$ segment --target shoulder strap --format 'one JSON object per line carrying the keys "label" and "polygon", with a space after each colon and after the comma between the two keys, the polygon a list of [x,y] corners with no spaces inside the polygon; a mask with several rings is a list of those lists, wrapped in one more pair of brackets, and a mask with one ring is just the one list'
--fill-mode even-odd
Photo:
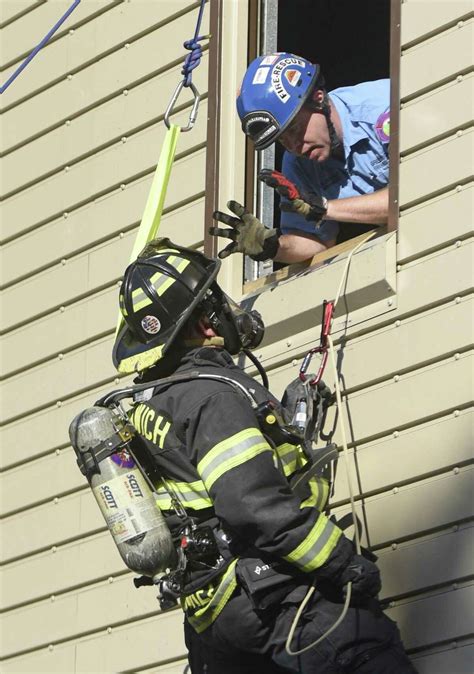
{"label": "shoulder strap", "polygon": [[116,405],[126,398],[131,398],[136,402],[143,402],[150,399],[153,395],[164,390],[173,384],[200,379],[219,381],[231,386],[243,396],[250,404],[253,409],[258,408],[258,403],[253,392],[235,379],[221,374],[214,374],[201,372],[198,370],[194,370],[187,373],[181,373],[173,375],[169,377],[113,391],[97,401],[95,405],[104,406]]}

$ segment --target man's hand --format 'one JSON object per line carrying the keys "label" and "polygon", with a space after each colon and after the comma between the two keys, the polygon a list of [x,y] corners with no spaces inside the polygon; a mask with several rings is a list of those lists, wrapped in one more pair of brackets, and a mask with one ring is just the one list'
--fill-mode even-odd
{"label": "man's hand", "polygon": [[320,224],[327,212],[328,200],[322,196],[314,196],[308,197],[300,193],[296,185],[287,179],[284,175],[277,171],[263,168],[259,173],[259,179],[269,186],[276,190],[282,197],[289,201],[283,201],[280,205],[280,210],[285,211],[294,212],[303,216],[306,220],[314,222],[316,227]]}
{"label": "man's hand", "polygon": [[380,572],[376,565],[361,555],[356,554],[342,572],[337,580],[337,584],[344,586],[349,582],[352,582],[352,592],[355,597],[374,597],[380,592],[381,586]]}
{"label": "man's hand", "polygon": [[214,219],[227,225],[231,228],[225,229],[210,226],[209,231],[211,235],[230,239],[233,241],[218,254],[222,260],[233,253],[239,252],[248,255],[256,261],[271,259],[277,254],[279,246],[278,240],[279,236],[279,230],[266,228],[260,221],[243,206],[235,201],[229,201],[226,206],[238,217],[233,217],[220,211],[216,211],[212,214]]}

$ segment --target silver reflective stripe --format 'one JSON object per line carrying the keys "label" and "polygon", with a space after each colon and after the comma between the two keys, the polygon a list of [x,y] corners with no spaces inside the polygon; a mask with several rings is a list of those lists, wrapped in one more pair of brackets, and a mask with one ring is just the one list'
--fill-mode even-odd
{"label": "silver reflective stripe", "polygon": [[315,507],[317,510],[322,511],[327,503],[329,494],[329,483],[323,478],[313,476],[308,483],[308,488],[310,489],[311,493],[309,497],[302,501],[300,507]]}
{"label": "silver reflective stripe", "polygon": [[[168,479],[167,482],[174,493],[180,501],[196,510],[205,508],[212,507],[212,502],[206,489],[202,481],[198,481],[191,483],[174,482]],[[156,492],[157,497],[156,501],[160,508],[168,510],[171,506],[171,499],[170,495],[164,487],[159,487]]]}
{"label": "silver reflective stripe", "polygon": [[282,464],[285,475],[288,475],[292,473],[299,467],[297,462],[298,456],[298,448],[290,445],[291,449],[285,452],[280,452],[278,446],[276,449],[280,460]]}
{"label": "silver reflective stripe", "polygon": [[[336,542],[327,549],[327,554],[322,555],[331,538],[337,530],[337,527],[329,520],[327,520],[324,527],[317,537],[313,544],[309,548],[302,556],[298,558],[295,562],[300,568],[317,568],[326,561]],[[319,516],[326,519],[324,515]],[[317,560],[320,556],[321,560]]]}
{"label": "silver reflective stripe", "polygon": [[223,474],[229,470],[253,458],[263,451],[271,451],[269,446],[259,430],[255,428],[249,428],[234,435],[219,443],[211,449],[205,457],[198,463],[198,470],[208,490],[217,479]]}

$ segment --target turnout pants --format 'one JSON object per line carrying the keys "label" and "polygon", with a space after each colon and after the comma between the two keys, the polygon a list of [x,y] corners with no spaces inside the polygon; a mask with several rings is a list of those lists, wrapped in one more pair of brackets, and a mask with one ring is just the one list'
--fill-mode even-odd
{"label": "turnout pants", "polygon": [[[308,590],[305,586],[296,588],[274,607],[261,611],[255,607],[243,589],[239,587],[213,624],[199,635],[185,622],[185,635],[189,653],[191,674],[350,674],[417,674],[405,653],[396,624],[384,614],[376,600],[371,600],[357,607],[351,606],[341,624],[322,642],[299,656],[289,656],[285,650],[285,643],[299,605]],[[343,600],[335,601],[316,591],[299,621],[291,646],[291,651],[299,650],[316,640],[334,624],[342,611]]]}

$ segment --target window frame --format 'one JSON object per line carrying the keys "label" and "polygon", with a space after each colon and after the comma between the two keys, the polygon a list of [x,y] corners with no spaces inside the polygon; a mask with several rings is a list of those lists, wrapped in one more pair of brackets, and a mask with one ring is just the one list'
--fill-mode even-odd
{"label": "window frame", "polygon": [[[218,238],[208,235],[208,229],[212,224],[212,212],[219,207],[219,166],[220,154],[219,147],[221,118],[219,101],[222,94],[221,69],[221,57],[223,0],[214,0],[210,5],[210,31],[213,36],[209,49],[209,69],[207,147],[204,248],[204,253],[216,257],[218,248]],[[376,244],[383,246],[394,238],[388,235],[395,232],[396,241],[399,214],[398,196],[399,190],[399,140],[401,37],[400,32],[401,0],[390,0],[390,80],[391,132],[389,152],[390,171],[388,223],[386,227],[378,228],[374,235]],[[336,258],[346,257],[363,237],[355,237],[321,253],[303,263],[289,265],[282,270],[245,282],[245,270],[260,263],[242,263],[242,279],[241,294],[245,297],[261,293],[264,289],[275,286],[279,281],[311,272],[328,265]],[[247,62],[251,62],[263,49],[273,49],[271,41],[265,41],[264,30],[271,14],[277,4],[277,0],[248,0],[247,46]],[[261,216],[262,191],[257,189],[256,175],[258,166],[257,154],[250,140],[245,138],[245,151],[244,203]],[[363,255],[366,248],[373,249],[374,241],[370,240],[356,255]],[[396,269],[396,254],[394,256],[392,268]],[[395,250],[394,246],[390,245],[390,250]]]}

